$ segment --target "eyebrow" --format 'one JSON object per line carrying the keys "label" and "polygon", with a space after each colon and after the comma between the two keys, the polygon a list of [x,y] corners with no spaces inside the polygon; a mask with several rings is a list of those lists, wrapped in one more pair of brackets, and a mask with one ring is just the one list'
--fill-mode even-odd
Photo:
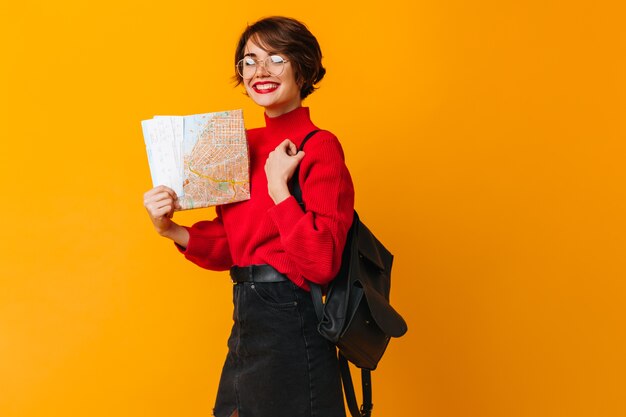
{"label": "eyebrow", "polygon": [[[285,54],[278,53],[280,52],[270,51],[266,51],[268,56],[278,55],[282,56]],[[247,53],[242,56],[245,57],[249,57],[256,58],[257,56],[257,54],[250,52]]]}

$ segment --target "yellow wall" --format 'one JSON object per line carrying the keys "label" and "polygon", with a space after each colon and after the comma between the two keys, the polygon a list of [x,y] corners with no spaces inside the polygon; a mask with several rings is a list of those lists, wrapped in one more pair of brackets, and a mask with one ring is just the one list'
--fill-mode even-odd
{"label": "yellow wall", "polygon": [[[248,127],[262,123],[262,113],[231,84],[233,45],[246,23],[271,14],[286,14],[304,20],[321,41],[329,74],[308,102],[316,123],[341,137],[357,189],[357,207],[362,217],[396,255],[392,300],[409,321],[409,334],[393,341],[374,378],[376,416],[481,417],[626,416],[625,263],[626,48],[625,15],[619,1],[391,1],[366,3],[270,1],[18,1],[0,0],[0,182],[0,417],[72,416],[210,416],[230,322],[230,284],[225,274],[207,272],[185,261],[170,244],[154,235],[142,205],[142,194],[151,186],[139,121],[157,114],[187,114],[243,107]],[[210,209],[177,214],[183,224],[213,216]]]}

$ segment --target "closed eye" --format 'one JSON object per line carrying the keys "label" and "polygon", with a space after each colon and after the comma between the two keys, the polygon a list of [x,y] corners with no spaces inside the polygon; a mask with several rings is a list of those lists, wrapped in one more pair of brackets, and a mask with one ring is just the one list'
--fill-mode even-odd
{"label": "closed eye", "polygon": [[278,55],[273,55],[269,57],[272,63],[281,63],[285,62],[284,58]]}

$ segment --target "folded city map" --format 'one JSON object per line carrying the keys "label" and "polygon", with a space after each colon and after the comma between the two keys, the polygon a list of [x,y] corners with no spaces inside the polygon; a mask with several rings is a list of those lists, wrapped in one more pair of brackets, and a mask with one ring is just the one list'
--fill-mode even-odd
{"label": "folded city map", "polygon": [[242,110],[227,111],[183,116],[157,116],[141,122],[153,186],[166,185],[175,191],[183,210],[219,205],[250,199],[249,176],[249,156]]}

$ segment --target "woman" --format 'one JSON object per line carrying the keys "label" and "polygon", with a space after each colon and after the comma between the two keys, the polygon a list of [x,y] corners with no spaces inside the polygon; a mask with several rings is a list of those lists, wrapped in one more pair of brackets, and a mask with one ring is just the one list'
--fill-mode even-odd
{"label": "woman", "polygon": [[[171,218],[179,207],[175,193],[169,187],[159,186],[145,193],[144,204],[159,235],[173,240],[186,258],[202,267],[213,270],[229,270],[234,284],[234,324],[228,343],[229,350],[222,373],[214,411],[215,416],[266,417],[345,416],[335,347],[316,332],[316,319],[307,281],[325,285],[338,273],[346,237],[353,215],[354,191],[341,146],[334,135],[326,131],[317,132],[306,145],[306,152],[297,150],[304,137],[317,128],[310,119],[308,108],[302,106],[303,99],[313,92],[325,74],[320,47],[316,39],[303,24],[290,18],[270,17],[249,25],[240,38],[235,55],[236,79],[253,101],[264,109],[266,126],[247,131],[250,154],[251,199],[247,201],[216,207],[216,219],[197,223],[190,227],[179,226]],[[302,208],[290,193],[289,182],[297,166],[306,209]]]}

